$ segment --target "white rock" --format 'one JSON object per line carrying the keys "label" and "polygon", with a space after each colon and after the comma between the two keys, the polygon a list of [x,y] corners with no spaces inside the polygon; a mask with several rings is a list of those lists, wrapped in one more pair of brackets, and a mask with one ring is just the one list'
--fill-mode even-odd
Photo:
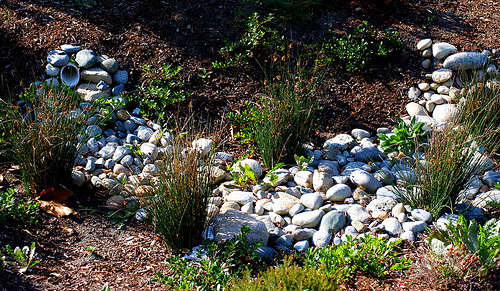
{"label": "white rock", "polygon": [[352,205],[347,211],[348,217],[352,220],[356,220],[361,222],[364,223],[368,222],[371,218],[371,216],[366,210],[366,208],[360,205]]}
{"label": "white rock", "polygon": [[317,192],[326,192],[330,187],[334,185],[335,182],[330,174],[322,171],[315,170],[313,174],[313,180],[312,185],[313,183],[313,189]]}
{"label": "white rock", "polygon": [[336,184],[327,190],[326,195],[327,199],[328,199],[333,202],[342,202],[347,198],[352,196],[352,191],[350,187],[344,184]]}
{"label": "white rock", "polygon": [[417,50],[422,51],[426,49],[431,47],[432,43],[432,40],[430,39],[423,39],[419,41],[416,46],[417,48]]}
{"label": "white rock", "polygon": [[294,176],[294,180],[297,185],[307,188],[312,188],[313,177],[313,173],[309,171],[298,171]]}
{"label": "white rock", "polygon": [[424,82],[425,83],[420,83],[418,84],[418,88],[423,91],[428,91],[430,88],[429,84]]}
{"label": "white rock", "polygon": [[201,138],[193,141],[192,142],[192,147],[200,152],[204,156],[210,153],[210,152],[212,148],[213,141],[211,139]]}
{"label": "white rock", "polygon": [[261,242],[266,246],[269,235],[265,223],[254,218],[248,214],[230,209],[224,213],[220,213],[214,216],[212,220],[213,228],[214,226],[215,240],[218,242],[229,239],[240,234],[242,225],[246,225],[250,226],[250,232],[247,236],[249,243]]}
{"label": "white rock", "polygon": [[305,194],[301,196],[300,201],[305,207],[315,210],[322,206],[323,202],[323,196],[317,193],[308,193],[310,194]]}
{"label": "white rock", "polygon": [[411,102],[406,105],[406,110],[408,114],[412,117],[416,115],[425,115],[427,114],[424,107],[419,104],[414,102]]}
{"label": "white rock", "polygon": [[367,172],[362,170],[357,170],[352,173],[351,172],[350,178],[351,182],[356,185],[364,188],[369,193],[375,193],[378,188],[382,187],[382,185],[374,176]]}
{"label": "white rock", "polygon": [[414,233],[410,231],[407,231],[403,232],[400,236],[401,239],[411,241],[409,242],[414,242],[416,239]]}
{"label": "white rock", "polygon": [[313,236],[313,244],[317,247],[319,248],[327,246],[330,242],[332,237],[330,233],[327,231],[321,230],[316,232],[315,232]]}
{"label": "white rock", "polygon": [[484,67],[488,59],[486,55],[478,52],[461,52],[448,56],[444,62],[442,67],[454,70],[458,70],[479,69]]}
{"label": "white rock", "polygon": [[232,168],[235,173],[239,173],[243,174],[244,172],[245,171],[240,168],[240,166],[244,168],[247,164],[250,168],[254,173],[257,179],[261,177],[263,173],[261,164],[257,161],[253,159],[245,159],[236,163]]}
{"label": "white rock", "polygon": [[436,43],[432,45],[432,48],[433,56],[438,59],[443,59],[457,51],[456,47],[448,43]]}
{"label": "white rock", "polygon": [[441,122],[447,123],[447,122],[451,121],[455,114],[457,114],[459,111],[455,104],[442,104],[436,106],[432,114],[433,119],[438,123]]}
{"label": "white rock", "polygon": [[324,214],[325,213],[321,210],[312,210],[314,211],[303,212],[295,215],[292,219],[292,224],[297,225],[303,228],[314,228],[318,226]]}
{"label": "white rock", "polygon": [[424,222],[429,223],[432,221],[432,216],[428,211],[421,209],[413,209],[411,212],[411,216],[416,219]]}
{"label": "white rock", "polygon": [[404,222],[402,225],[403,229],[406,231],[410,231],[414,233],[415,234],[420,233],[425,231],[425,227],[428,225],[423,221],[410,221],[408,222]]}
{"label": "white rock", "polygon": [[386,218],[382,223],[387,233],[391,235],[397,235],[401,232],[402,228],[400,222],[395,218]]}
{"label": "white rock", "polygon": [[[432,80],[437,83],[442,83],[448,80],[452,77],[453,73],[453,71],[449,69],[444,68],[436,70],[432,74]],[[432,88],[432,85],[431,86]]]}
{"label": "white rock", "polygon": [[409,91],[408,89],[408,94],[407,94],[410,100],[415,101],[420,97],[421,93],[420,89],[419,89],[415,87],[410,87]]}

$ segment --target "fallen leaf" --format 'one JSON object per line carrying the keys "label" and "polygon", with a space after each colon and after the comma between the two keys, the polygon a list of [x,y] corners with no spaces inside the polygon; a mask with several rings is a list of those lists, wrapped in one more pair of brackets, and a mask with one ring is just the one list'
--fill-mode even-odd
{"label": "fallen leaf", "polygon": [[50,201],[36,200],[40,203],[40,208],[46,212],[60,218],[60,217],[67,216],[72,214],[76,214],[76,212],[72,209],[58,202],[54,201]]}

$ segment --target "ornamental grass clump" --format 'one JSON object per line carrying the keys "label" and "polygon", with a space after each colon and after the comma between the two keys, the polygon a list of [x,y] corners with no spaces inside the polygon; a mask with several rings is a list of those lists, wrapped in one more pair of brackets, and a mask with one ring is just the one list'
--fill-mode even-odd
{"label": "ornamental grass clump", "polygon": [[488,153],[496,152],[500,147],[500,117],[499,86],[493,82],[489,84],[477,84],[464,89],[461,100],[457,107],[457,112],[449,123],[441,130],[435,130],[425,151],[425,160],[415,164],[415,181],[406,181],[407,194],[400,193],[402,200],[414,208],[423,208],[431,212],[435,218],[447,210],[453,211],[453,206],[466,198],[461,196],[460,192],[472,176],[491,169],[492,164],[488,157]]}
{"label": "ornamental grass clump", "polygon": [[167,147],[167,152],[163,159],[155,162],[159,170],[158,180],[153,189],[148,205],[154,226],[156,230],[169,249],[175,252],[198,245],[202,242],[202,233],[207,224],[207,207],[211,191],[211,187],[213,180],[211,176],[213,166],[209,159],[210,155],[191,147],[191,143],[195,138],[192,127],[186,132],[186,127],[178,128],[172,132],[171,145]]}
{"label": "ornamental grass clump", "polygon": [[2,122],[2,127],[6,132],[6,139],[9,143],[7,152],[20,170],[27,194],[31,193],[36,196],[49,187],[62,188],[71,186],[71,174],[74,163],[80,149],[79,135],[83,133],[86,125],[86,117],[91,109],[90,106],[83,110],[79,106],[82,98],[68,87],[56,88],[43,84],[39,87],[33,86],[25,93],[21,95],[21,106],[10,104],[5,110],[3,114],[5,118]]}

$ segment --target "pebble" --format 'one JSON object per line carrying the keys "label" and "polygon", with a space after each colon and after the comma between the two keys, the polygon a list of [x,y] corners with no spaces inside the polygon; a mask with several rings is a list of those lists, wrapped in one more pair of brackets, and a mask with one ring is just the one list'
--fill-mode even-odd
{"label": "pebble", "polygon": [[124,70],[117,70],[113,75],[113,80],[118,84],[126,84],[128,81],[128,72]]}
{"label": "pebble", "polygon": [[417,50],[422,51],[426,49],[431,47],[432,43],[432,40],[430,39],[423,39],[419,41],[416,46]]}
{"label": "pebble", "polygon": [[356,220],[362,222],[362,223],[366,223],[372,218],[371,216],[362,205],[353,205],[347,210],[347,214],[350,220],[352,221]]}
{"label": "pebble", "polygon": [[352,191],[350,187],[344,184],[336,184],[327,190],[326,195],[327,199],[333,202],[342,202],[347,198],[352,196]]}
{"label": "pebble", "polygon": [[315,210],[320,208],[323,204],[323,196],[317,193],[312,193],[308,194],[305,194],[301,196],[300,201],[305,207]]}
{"label": "pebble", "polygon": [[322,230],[315,232],[313,236],[313,244],[317,247],[319,248],[324,247],[330,244],[332,237],[330,233],[326,231],[320,231]]}
{"label": "pebble", "polygon": [[426,115],[426,112],[424,107],[419,104],[414,102],[411,102],[406,105],[406,110],[408,114],[412,117],[416,115]]}

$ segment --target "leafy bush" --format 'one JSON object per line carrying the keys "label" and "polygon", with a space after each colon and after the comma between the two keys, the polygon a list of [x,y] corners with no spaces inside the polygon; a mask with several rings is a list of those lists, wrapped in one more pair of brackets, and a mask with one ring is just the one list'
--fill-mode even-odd
{"label": "leafy bush", "polygon": [[319,84],[323,76],[321,69],[309,70],[299,62],[293,62],[289,57],[285,64],[277,64],[276,68],[272,68],[265,83],[264,94],[256,103],[247,103],[249,109],[240,113],[235,113],[232,117],[232,124],[239,127],[244,136],[255,143],[261,154],[266,167],[270,168],[281,162],[289,163],[294,161],[294,155],[303,153],[302,145],[308,140],[315,112],[318,107],[316,102]]}
{"label": "leafy bush", "polygon": [[249,245],[247,236],[250,231],[250,227],[244,225],[241,230],[241,234],[218,244],[212,241],[207,241],[207,248],[206,252],[198,250],[198,257],[201,258],[198,262],[190,261],[179,256],[172,256],[167,259],[171,269],[172,274],[164,275],[159,271],[153,281],[162,282],[178,290],[220,290],[228,287],[231,280],[240,276],[243,270],[248,269],[251,273],[256,273],[262,269],[264,265],[263,261],[255,254],[255,250],[260,246],[259,244],[253,245]]}
{"label": "leafy bush", "polygon": [[202,233],[207,223],[207,206],[211,192],[212,178],[210,174],[212,165],[209,161],[205,161],[206,157],[203,153],[191,147],[191,143],[195,138],[194,127],[187,128],[192,131],[185,131],[186,127],[190,125],[186,123],[185,127],[179,126],[178,131],[172,132],[171,146],[167,148],[169,152],[159,161],[155,162],[158,168],[157,183],[153,185],[153,190],[148,201],[154,227],[169,249],[175,252],[180,250],[198,245],[202,242]]}
{"label": "leafy bush", "polygon": [[14,162],[19,166],[27,192],[33,191],[38,195],[45,189],[51,187],[59,188],[71,186],[71,174],[73,165],[81,146],[78,139],[79,134],[84,133],[87,113],[92,108],[87,108],[83,111],[79,108],[80,96],[67,87],[55,88],[44,85],[38,88],[33,86],[24,94],[20,96],[26,105],[21,108],[17,106],[10,106],[5,114],[4,126],[10,140],[10,154]]}
{"label": "leafy bush", "polygon": [[394,135],[388,135],[381,133],[377,134],[381,141],[381,147],[384,152],[400,151],[404,153],[408,156],[411,156],[422,143],[425,139],[425,133],[422,128],[426,124],[422,122],[416,122],[416,118],[413,117],[409,126],[406,125],[404,121],[400,118],[396,119],[398,124],[394,126]]}
{"label": "leafy bush", "polygon": [[374,28],[365,21],[363,21],[362,25],[353,27],[352,31],[343,35],[334,34],[333,37],[322,44],[321,49],[323,53],[322,60],[330,63],[340,61],[347,71],[360,71],[372,63],[376,58],[384,58],[388,56],[392,53],[400,50],[404,48],[404,44],[402,40],[397,37],[397,32],[390,31],[380,32]]}
{"label": "leafy bush", "polygon": [[248,64],[249,60],[253,57],[260,61],[266,60],[271,56],[278,52],[285,50],[284,41],[284,37],[280,35],[278,31],[266,26],[274,18],[271,14],[261,20],[261,18],[258,13],[255,13],[245,21],[246,29],[240,40],[234,42],[225,40],[225,46],[220,51],[223,55],[227,56],[227,60],[220,62],[217,61],[212,63],[213,67],[218,69]]}
{"label": "leafy bush", "polygon": [[28,199],[26,202],[24,199],[16,197],[16,189],[10,188],[5,191],[0,193],[0,223],[2,223],[8,219],[12,219],[20,221],[27,221],[33,223],[37,223],[36,215],[39,209],[39,204],[34,200]]}
{"label": "leafy bush", "polygon": [[411,260],[399,256],[394,249],[402,240],[387,241],[380,238],[376,238],[370,235],[360,236],[359,240],[354,239],[350,236],[347,236],[347,240],[336,246],[332,246],[321,248],[312,248],[307,251],[304,265],[308,267],[324,268],[325,272],[333,273],[338,270],[342,270],[342,277],[346,279],[352,274],[357,271],[364,271],[376,276],[382,277],[386,275],[389,270],[399,270],[407,268]]}
{"label": "leafy bush", "polygon": [[324,272],[323,270],[310,267],[300,267],[292,263],[291,257],[284,259],[284,264],[276,267],[271,267],[258,275],[256,279],[252,278],[249,272],[244,273],[243,279],[237,280],[231,290],[235,290],[262,291],[266,290],[279,291],[301,291],[306,290],[315,291],[340,290],[339,285],[341,279],[340,272]]}
{"label": "leafy bush", "polygon": [[158,70],[153,70],[149,65],[144,65],[142,68],[145,81],[138,87],[138,91],[127,95],[128,101],[136,102],[140,107],[144,115],[148,117],[162,119],[166,117],[166,107],[185,100],[191,96],[191,93],[185,91],[185,83],[181,81],[176,80],[176,77],[182,69],[182,66],[173,67],[170,65],[164,65]]}
{"label": "leafy bush", "polygon": [[464,216],[460,215],[456,224],[451,223],[447,225],[447,229],[442,229],[438,228],[431,232],[429,239],[432,245],[433,240],[438,240],[442,242],[446,245],[452,245],[478,257],[483,265],[487,268],[494,266],[496,261],[500,256],[500,221],[493,219],[486,222],[483,226],[479,225],[475,220],[468,221]]}
{"label": "leafy bush", "polygon": [[500,103],[498,102],[499,94],[498,88],[491,89],[481,84],[466,88],[459,105],[459,111],[444,129],[434,132],[424,152],[426,158],[425,163],[417,163],[414,170],[416,175],[405,181],[406,193],[398,193],[403,202],[410,205],[414,208],[424,208],[437,218],[445,209],[450,209],[462,199],[460,192],[472,176],[487,170],[485,164],[487,158],[481,153],[483,148],[491,152],[497,151],[500,147],[500,141],[498,128],[500,128]]}

